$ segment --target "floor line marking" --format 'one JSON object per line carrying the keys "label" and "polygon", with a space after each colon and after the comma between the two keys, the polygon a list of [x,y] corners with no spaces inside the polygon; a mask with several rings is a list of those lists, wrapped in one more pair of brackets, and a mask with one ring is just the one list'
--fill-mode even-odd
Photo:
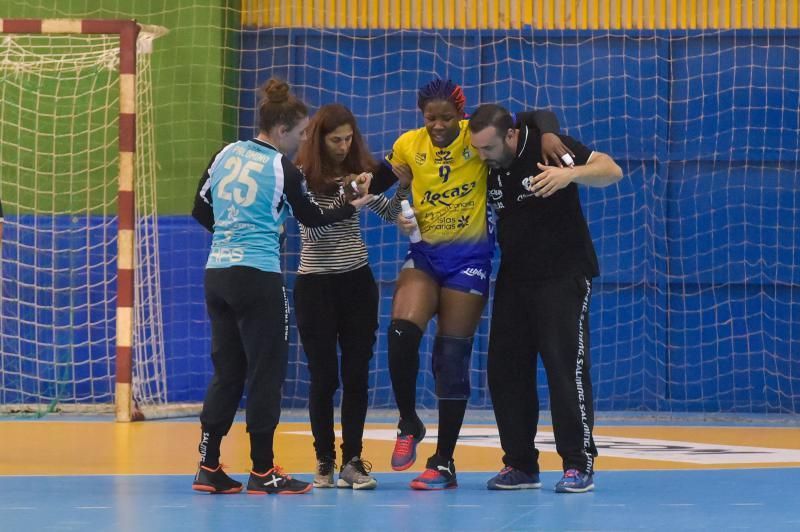
{"label": "floor line marking", "polygon": [[626,505],[627,504],[617,503],[601,503],[597,504],[592,504],[589,506],[596,507],[625,507]]}
{"label": "floor line marking", "polygon": [[521,505],[517,505],[518,507],[525,508],[549,508],[553,506],[552,504],[519,504]]}
{"label": "floor line marking", "polygon": [[262,505],[256,504],[225,504],[224,507],[229,508],[257,508],[262,507]]}
{"label": "floor line marking", "polygon": [[483,505],[471,504],[449,504],[448,507],[455,508],[481,508],[482,506]]}
{"label": "floor line marking", "polygon": [[407,508],[410,506],[407,504],[376,504],[371,506],[375,507],[379,507],[398,508]]}
{"label": "floor line marking", "polygon": [[731,505],[736,506],[763,506],[764,504],[765,503],[755,502],[745,502],[741,503],[730,503]]}

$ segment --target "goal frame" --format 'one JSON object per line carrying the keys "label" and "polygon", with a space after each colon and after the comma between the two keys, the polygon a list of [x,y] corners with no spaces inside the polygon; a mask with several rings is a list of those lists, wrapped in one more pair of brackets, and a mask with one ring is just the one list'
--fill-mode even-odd
{"label": "goal frame", "polygon": [[136,104],[137,40],[140,28],[135,20],[103,19],[0,19],[0,37],[24,34],[95,34],[116,35],[119,39],[119,130],[118,134],[119,166],[117,201],[118,228],[117,235],[117,299],[115,333],[115,369],[114,406],[116,421],[129,422],[141,417],[134,403],[132,395],[132,364],[134,333],[134,308],[135,288],[134,263],[136,239],[135,226],[135,199],[134,192],[136,141]]}

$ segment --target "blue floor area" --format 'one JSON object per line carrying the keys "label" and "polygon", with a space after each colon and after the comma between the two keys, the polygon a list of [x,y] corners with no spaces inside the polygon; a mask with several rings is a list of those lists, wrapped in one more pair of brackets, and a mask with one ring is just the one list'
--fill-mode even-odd
{"label": "blue floor area", "polygon": [[25,532],[36,530],[82,531],[184,531],[259,530],[440,531],[547,530],[614,531],[627,530],[800,530],[800,477],[797,470],[749,470],[600,472],[596,477],[596,491],[585,494],[555,494],[551,488],[561,475],[553,471],[542,474],[543,489],[512,492],[490,492],[484,486],[491,473],[459,473],[460,488],[443,492],[415,492],[406,487],[414,473],[378,474],[379,488],[371,492],[330,489],[297,496],[204,495],[190,490],[191,476],[0,477],[0,531]]}

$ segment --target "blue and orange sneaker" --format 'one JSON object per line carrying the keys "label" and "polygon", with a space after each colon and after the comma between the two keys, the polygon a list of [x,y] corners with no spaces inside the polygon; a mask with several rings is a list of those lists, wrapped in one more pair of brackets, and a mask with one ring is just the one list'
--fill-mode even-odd
{"label": "blue and orange sneaker", "polygon": [[416,446],[423,440],[426,433],[426,428],[422,422],[418,420],[418,437],[409,432],[405,432],[398,427],[397,437],[391,460],[391,466],[394,471],[402,471],[408,469],[415,463],[416,457]]}
{"label": "blue and orange sneaker", "polygon": [[410,483],[410,487],[417,490],[439,490],[456,488],[458,486],[457,482],[455,465],[453,459],[447,460],[437,455],[428,458],[425,471]]}
{"label": "blue and orange sneaker", "polygon": [[502,469],[498,474],[487,482],[487,488],[490,490],[508,490],[531,489],[536,489],[541,487],[540,475],[537,473],[530,474],[518,469],[508,466]]}
{"label": "blue and orange sneaker", "polygon": [[593,474],[581,472],[576,469],[568,469],[559,481],[555,484],[555,492],[562,493],[581,493],[590,491],[594,489]]}
{"label": "blue and orange sneaker", "polygon": [[241,483],[229,477],[223,470],[223,466],[220,463],[216,468],[212,468],[202,465],[199,466],[192,485],[192,490],[205,492],[213,494],[230,494],[242,492],[243,487]]}

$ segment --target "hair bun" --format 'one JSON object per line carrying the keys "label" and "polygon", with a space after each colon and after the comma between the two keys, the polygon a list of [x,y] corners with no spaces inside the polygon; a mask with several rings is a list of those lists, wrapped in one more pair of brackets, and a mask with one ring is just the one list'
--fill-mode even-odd
{"label": "hair bun", "polygon": [[289,85],[284,81],[274,79],[270,79],[265,85],[263,91],[268,101],[272,103],[282,103],[288,101],[289,97]]}

